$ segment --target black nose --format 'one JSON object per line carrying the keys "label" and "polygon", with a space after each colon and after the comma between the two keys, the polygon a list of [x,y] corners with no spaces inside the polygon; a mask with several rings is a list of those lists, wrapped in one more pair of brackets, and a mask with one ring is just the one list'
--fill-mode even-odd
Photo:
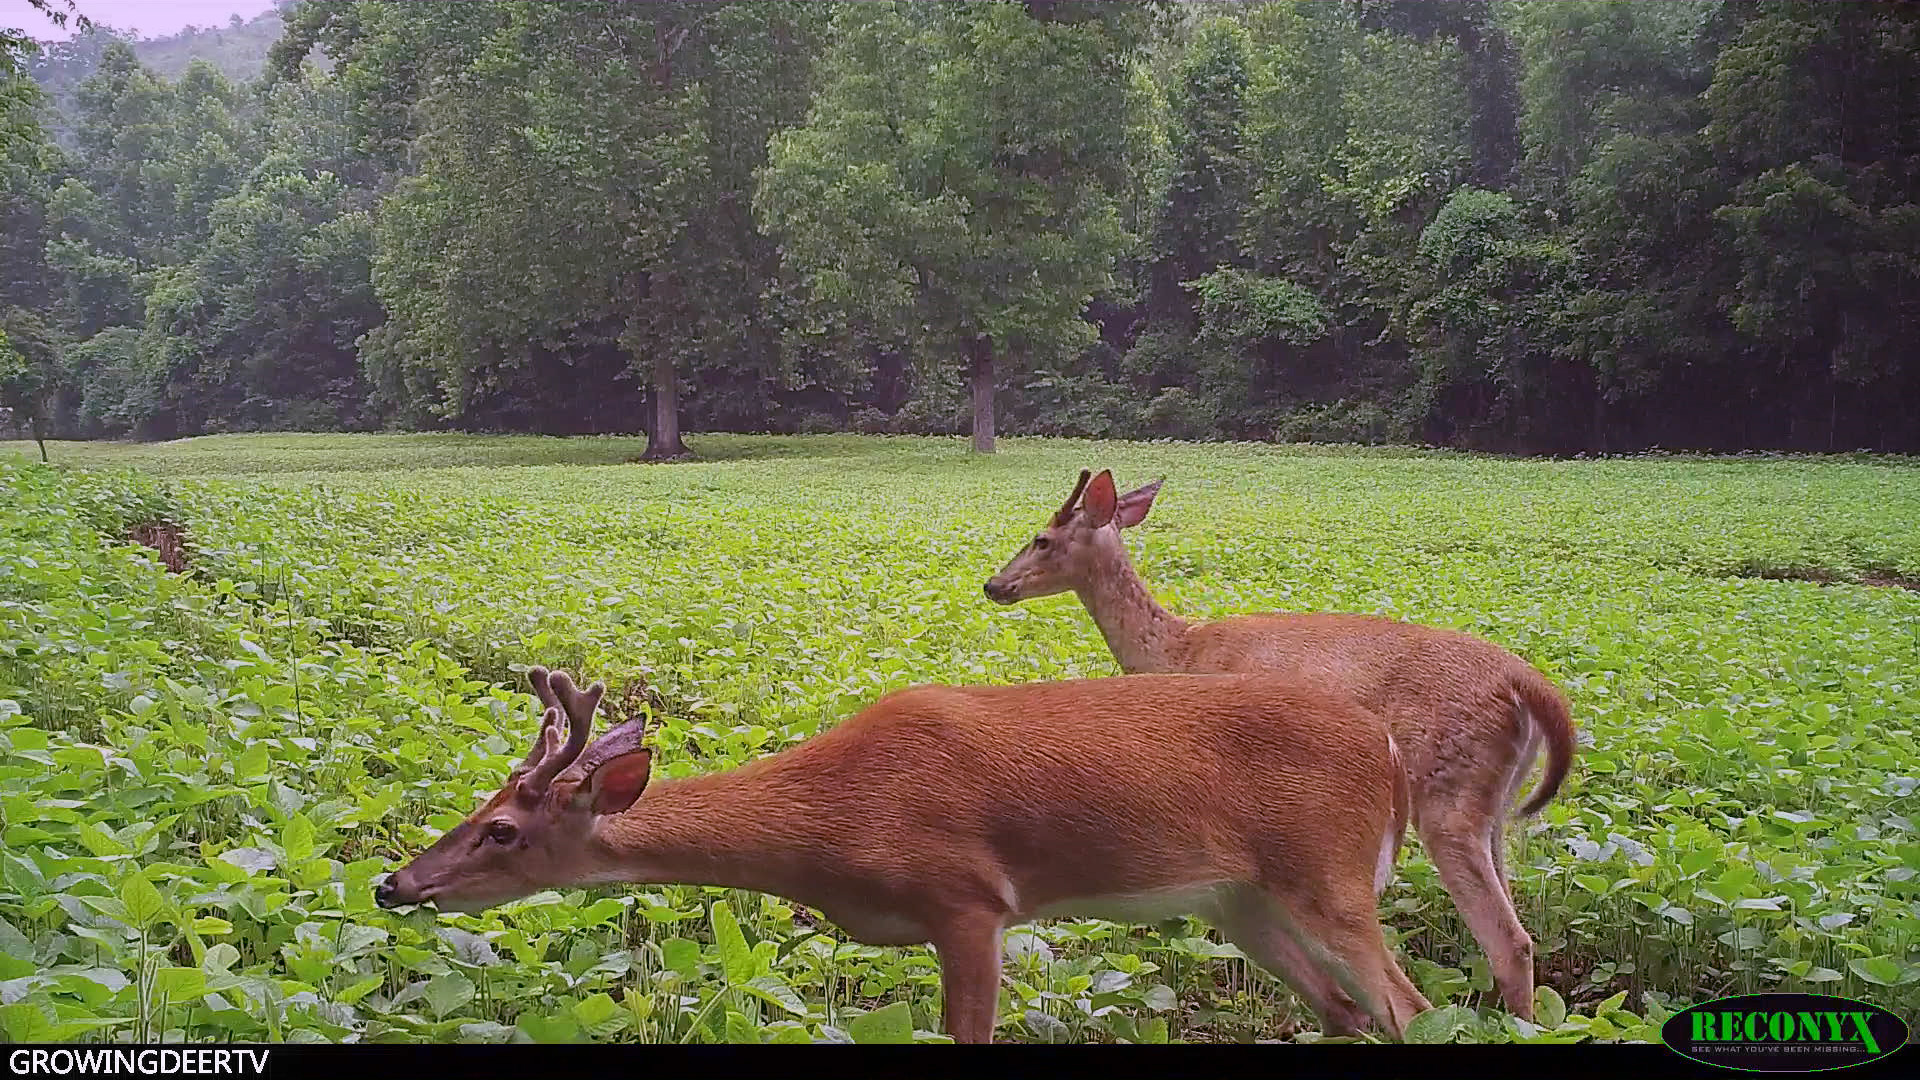
{"label": "black nose", "polygon": [[376,904],[382,907],[389,907],[394,906],[394,898],[396,890],[392,878],[388,878],[377,886],[374,893]]}
{"label": "black nose", "polygon": [[990,599],[997,599],[995,586],[993,582],[989,581],[983,587],[984,594]]}

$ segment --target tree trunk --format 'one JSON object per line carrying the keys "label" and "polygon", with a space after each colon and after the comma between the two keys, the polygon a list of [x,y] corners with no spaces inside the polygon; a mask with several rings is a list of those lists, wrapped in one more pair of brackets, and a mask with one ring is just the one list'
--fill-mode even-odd
{"label": "tree trunk", "polygon": [[975,453],[990,454],[995,451],[994,400],[995,385],[992,340],[984,334],[971,339],[966,347],[969,355],[972,392],[972,448]]}
{"label": "tree trunk", "polygon": [[660,350],[654,358],[654,416],[647,447],[642,456],[642,460],[651,461],[675,460],[692,456],[681,438],[677,405],[677,372],[671,356]]}

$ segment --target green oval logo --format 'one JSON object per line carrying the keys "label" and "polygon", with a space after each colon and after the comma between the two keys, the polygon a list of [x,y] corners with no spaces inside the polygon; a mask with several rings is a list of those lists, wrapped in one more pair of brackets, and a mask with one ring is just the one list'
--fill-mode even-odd
{"label": "green oval logo", "polygon": [[1843,998],[1792,993],[1776,993],[1730,997],[1694,1005],[1672,1016],[1662,1026],[1662,1041],[1673,1051],[1696,1061],[1739,1070],[1762,1072],[1807,1072],[1845,1068],[1882,1058],[1903,1048],[1910,1034],[1907,1023],[1878,1006]]}

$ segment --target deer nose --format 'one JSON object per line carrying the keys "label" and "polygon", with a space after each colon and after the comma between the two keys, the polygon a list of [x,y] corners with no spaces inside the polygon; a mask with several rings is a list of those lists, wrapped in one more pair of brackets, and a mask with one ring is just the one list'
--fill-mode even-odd
{"label": "deer nose", "polygon": [[990,580],[984,584],[983,589],[984,593],[989,600],[998,600],[1000,592],[994,581]]}
{"label": "deer nose", "polygon": [[397,890],[393,878],[389,878],[383,881],[375,888],[374,897],[377,905],[384,907],[390,907],[397,906],[395,898]]}

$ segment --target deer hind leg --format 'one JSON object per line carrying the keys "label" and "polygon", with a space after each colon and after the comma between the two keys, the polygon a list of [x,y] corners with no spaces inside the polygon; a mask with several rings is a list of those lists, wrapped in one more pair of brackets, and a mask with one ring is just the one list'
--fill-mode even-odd
{"label": "deer hind leg", "polygon": [[932,942],[940,960],[943,992],[943,1025],[955,1043],[990,1043],[998,1016],[1004,922],[999,913],[969,912],[953,916],[941,927]]}
{"label": "deer hind leg", "polygon": [[1357,1035],[1365,1029],[1369,1017],[1297,940],[1282,908],[1258,887],[1244,887],[1225,898],[1215,917],[1222,934],[1260,967],[1287,985],[1316,1014],[1326,1035]]}
{"label": "deer hind leg", "polygon": [[1517,713],[1520,730],[1517,746],[1518,751],[1509,771],[1506,790],[1502,801],[1495,809],[1489,828],[1489,847],[1497,877],[1510,902],[1513,896],[1512,881],[1506,864],[1508,839],[1507,827],[1511,810],[1523,793],[1527,779],[1540,750],[1540,738],[1528,712],[1522,706]]}
{"label": "deer hind leg", "polygon": [[[1504,875],[1504,858],[1498,849],[1504,841],[1501,814],[1490,798],[1471,797],[1453,800],[1422,815],[1420,830],[1421,841],[1442,882],[1478,944],[1487,955],[1497,987],[1508,1010],[1517,1017],[1531,1021],[1533,1014],[1533,944],[1516,913]],[[1505,791],[1489,790],[1488,796],[1503,795]]]}
{"label": "deer hind leg", "polygon": [[1432,1006],[1406,976],[1388,949],[1377,912],[1376,897],[1368,882],[1358,880],[1343,887],[1310,889],[1295,883],[1273,894],[1284,913],[1284,922],[1301,951],[1317,959],[1319,968],[1394,1039],[1402,1039],[1409,1021]]}

